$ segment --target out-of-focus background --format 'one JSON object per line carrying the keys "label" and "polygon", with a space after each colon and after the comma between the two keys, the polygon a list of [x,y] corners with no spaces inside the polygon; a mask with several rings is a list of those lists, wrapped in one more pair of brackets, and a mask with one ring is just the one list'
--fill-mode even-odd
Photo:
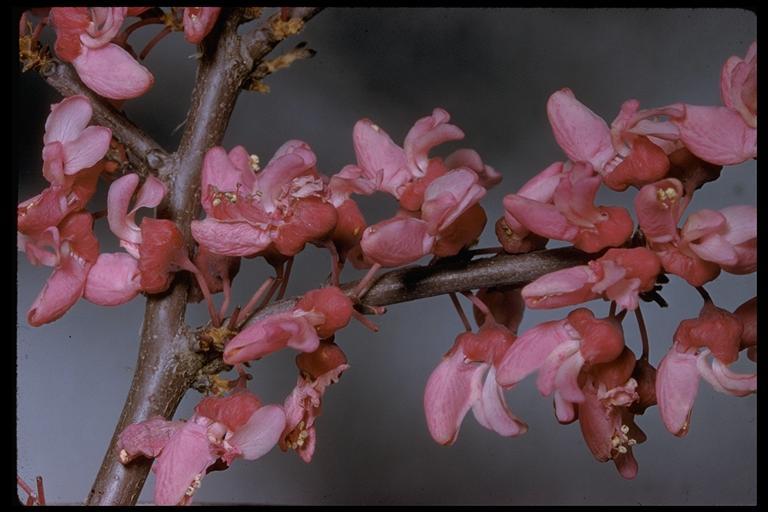
{"label": "out-of-focus background", "polygon": [[[355,160],[350,133],[356,120],[368,116],[400,143],[414,121],[441,106],[466,133],[465,141],[433,150],[444,157],[457,147],[472,147],[505,178],[482,202],[490,218],[480,246],[497,246],[491,225],[502,213],[501,200],[550,163],[565,158],[553,138],[544,109],[549,94],[569,86],[580,100],[610,122],[624,100],[636,97],[644,108],[677,102],[720,106],[719,78],[722,65],[730,55],[743,56],[756,35],[756,15],[737,9],[656,10],[548,9],[326,9],[285,47],[306,40],[317,55],[267,79],[270,94],[243,92],[223,143],[227,149],[241,143],[266,162],[283,142],[294,137],[308,142],[318,155],[319,169],[329,175]],[[484,429],[468,414],[454,447],[439,446],[428,436],[422,403],[425,381],[462,328],[447,296],[389,307],[375,336],[354,322],[335,339],[348,355],[351,367],[327,393],[317,425],[318,445],[311,465],[276,448],[257,462],[236,461],[228,471],[208,474],[194,500],[198,503],[300,504],[687,504],[754,504],[756,500],[756,399],[724,396],[702,382],[688,433],[682,440],[665,431],[656,406],[637,419],[649,440],[635,449],[640,474],[631,482],[619,477],[612,463],[597,463],[585,446],[577,423],[561,427],[554,418],[551,399],[539,396],[532,378],[505,395],[512,410],[531,426],[527,435],[509,440]],[[118,308],[101,308],[82,300],[56,323],[33,329],[26,323],[26,312],[51,271],[45,267],[33,267],[18,253],[17,455],[19,475],[29,480],[42,473],[49,503],[77,503],[86,497],[118,418],[135,366],[144,301],[140,298]],[[170,151],[179,140],[194,76],[196,49],[176,33],[161,41],[145,61],[157,80],[151,92],[125,105],[128,115]],[[47,186],[41,174],[42,135],[49,106],[60,98],[32,73],[22,76],[15,126],[20,202]],[[643,304],[651,340],[651,362],[656,364],[669,347],[679,320],[697,316],[701,301],[696,292],[673,276],[662,292],[671,307]],[[687,211],[756,202],[756,164],[752,162],[723,170],[721,178],[698,191]],[[281,403],[296,382],[295,353],[285,350],[253,364],[250,388],[268,403]],[[293,296],[320,285],[330,268],[327,254],[311,246],[297,258],[288,292]],[[756,294],[756,277],[725,274],[707,287],[718,305],[731,311]],[[272,270],[262,260],[245,261],[235,284],[235,302],[242,304]],[[360,199],[370,224],[394,214],[394,201]],[[527,312],[520,332],[542,321],[564,317],[569,309]],[[635,193],[600,192],[599,203],[630,205]],[[639,339],[633,317],[627,316],[624,328],[629,346],[639,353]],[[175,417],[188,418],[200,396],[191,390]],[[138,51],[155,34],[157,27],[140,29],[131,40]],[[205,307],[195,304],[187,318],[192,326],[206,322]],[[101,220],[102,252],[119,250]],[[155,480],[150,475],[140,501],[150,503]],[[606,315],[607,302],[590,303],[597,315]],[[92,201],[91,210],[105,207],[104,194]],[[359,274],[346,270],[344,281]]]}

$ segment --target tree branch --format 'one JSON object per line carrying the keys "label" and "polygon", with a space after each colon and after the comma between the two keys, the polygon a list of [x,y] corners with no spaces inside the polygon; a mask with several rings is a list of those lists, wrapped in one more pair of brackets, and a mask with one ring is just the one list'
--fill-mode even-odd
{"label": "tree branch", "polygon": [[295,7],[293,8],[284,8],[278,13],[270,17],[268,21],[258,29],[248,33],[242,37],[243,53],[249,56],[254,63],[259,63],[267,54],[271,52],[278,43],[287,37],[299,32],[303,28],[304,24],[321,11],[322,7]]}
{"label": "tree branch", "polygon": [[88,97],[93,107],[94,117],[97,123],[111,129],[113,136],[126,146],[130,164],[144,175],[151,173],[164,172],[169,164],[169,156],[163,148],[110,104],[83,84],[71,66],[56,59],[51,59],[40,71],[41,75],[49,85],[53,87],[64,96],[81,95]]}
{"label": "tree branch", "polygon": [[[119,461],[117,450],[118,436],[126,426],[158,415],[171,419],[184,394],[205,362],[204,356],[191,351],[192,341],[184,322],[189,288],[188,280],[178,275],[167,295],[159,297],[148,297],[136,370],[123,410],[95,481],[86,503],[90,505],[118,505],[135,504],[152,464],[147,461],[124,466]],[[217,25],[204,42],[185,130],[177,153],[170,161],[168,172],[172,177],[169,193],[158,211],[158,217],[174,220],[182,231],[188,246],[192,247],[190,224],[200,209],[199,192],[202,163],[206,151],[221,142],[236,102],[242,83],[253,67],[253,60],[243,57],[240,37],[236,33],[243,11],[224,8],[221,13]],[[280,41],[275,38],[264,45],[265,54]]]}

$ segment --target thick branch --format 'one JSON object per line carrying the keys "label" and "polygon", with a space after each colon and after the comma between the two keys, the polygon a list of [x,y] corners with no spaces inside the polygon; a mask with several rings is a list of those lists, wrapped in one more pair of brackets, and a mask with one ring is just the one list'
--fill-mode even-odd
{"label": "thick branch", "polygon": [[141,130],[111,105],[83,84],[72,67],[56,59],[51,59],[49,63],[41,70],[41,74],[48,84],[53,87],[64,96],[83,95],[89,98],[93,107],[94,117],[97,123],[111,129],[114,137],[124,144],[128,150],[129,163],[141,173],[145,175],[151,172],[165,171],[165,167],[170,163],[168,155],[159,144]]}
{"label": "thick branch", "polygon": [[[126,467],[119,462],[116,446],[119,434],[128,425],[158,415],[171,419],[182,397],[205,362],[203,356],[190,351],[192,344],[184,323],[184,316],[188,299],[188,281],[178,277],[167,295],[148,299],[145,314],[136,372],[122,413],[86,504],[100,505],[135,504],[148,473],[151,464],[138,462]],[[221,142],[236,102],[241,85],[254,63],[242,54],[241,40],[237,33],[242,11],[223,9],[217,26],[204,42],[190,108],[180,146],[167,171],[172,178],[170,191],[157,216],[172,219],[181,228],[187,243],[191,247],[190,222],[197,216],[200,205],[199,197],[200,175],[205,151]],[[265,54],[279,42],[276,38],[265,45]]]}

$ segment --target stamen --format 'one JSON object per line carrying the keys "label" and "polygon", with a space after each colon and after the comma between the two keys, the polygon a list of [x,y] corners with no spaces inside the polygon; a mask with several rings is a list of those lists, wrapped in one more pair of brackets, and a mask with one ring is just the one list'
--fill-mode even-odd
{"label": "stamen", "polygon": [[249,162],[251,169],[255,172],[260,170],[260,161],[259,157],[255,154],[251,154],[249,157]]}

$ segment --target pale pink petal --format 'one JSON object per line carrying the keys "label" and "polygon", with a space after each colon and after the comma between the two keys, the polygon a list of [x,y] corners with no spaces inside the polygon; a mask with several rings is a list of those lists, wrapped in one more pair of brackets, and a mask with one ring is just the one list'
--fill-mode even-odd
{"label": "pale pink petal", "polygon": [[275,210],[275,202],[281,194],[284,186],[286,186],[295,178],[305,173],[314,166],[316,160],[313,153],[307,154],[303,151],[300,153],[293,152],[274,157],[258,175],[258,188],[262,192],[261,201],[263,206],[266,211],[271,212]]}
{"label": "pale pink petal", "polygon": [[244,459],[255,460],[266,454],[276,445],[285,426],[286,420],[282,407],[274,405],[269,405],[260,408],[253,414],[245,425],[236,431],[228,442],[239,449]]}
{"label": "pale pink petal", "polygon": [[566,320],[544,322],[520,335],[506,352],[501,362],[497,366],[497,382],[505,388],[516,384],[535,371],[539,369],[550,354],[559,345],[573,339],[573,335],[566,329]]}
{"label": "pale pink petal", "polygon": [[574,403],[566,400],[562,396],[559,390],[555,390],[553,396],[556,417],[559,423],[566,424],[573,422],[576,418],[576,408]]}
{"label": "pale pink petal", "polygon": [[506,195],[503,201],[505,211],[505,219],[509,225],[510,217],[532,232],[544,237],[559,240],[572,241],[578,234],[578,227],[571,224],[566,218],[554,205],[543,203],[514,194]]}
{"label": "pale pink petal", "polygon": [[89,126],[82,131],[79,137],[74,140],[64,143],[64,151],[65,155],[64,168],[65,174],[70,175],[74,174],[83,169],[93,166],[103,158],[107,152],[112,138],[111,130],[107,128],[98,126]]}
{"label": "pale pink petal", "polygon": [[213,253],[226,256],[250,256],[267,248],[272,241],[269,234],[265,229],[252,226],[246,222],[220,222],[214,219],[208,218],[201,221],[192,221],[191,226],[192,235],[199,244],[205,246],[207,250]]}
{"label": "pale pink petal", "polygon": [[[211,186],[218,191],[231,192],[238,191],[238,185],[242,185],[242,192],[251,194],[255,179],[255,175],[249,168],[247,173],[238,166],[244,164],[249,166],[247,153],[242,146],[237,146],[231,150],[229,156],[223,147],[217,146],[208,150],[204,158],[201,179],[201,194],[210,201]],[[243,157],[247,160],[242,162]]]}
{"label": "pale pink petal", "polygon": [[606,298],[617,303],[617,313],[625,310],[632,311],[636,310],[639,305],[639,297],[641,280],[638,278],[633,278],[629,279],[623,279],[615,284],[606,289],[605,294]]}
{"label": "pale pink petal", "polygon": [[455,125],[449,124],[450,116],[444,109],[434,108],[432,115],[419,119],[409,131],[404,140],[404,149],[407,160],[411,164],[410,169],[414,176],[422,176],[427,172],[429,158],[428,154],[433,147],[452,140],[459,140],[464,138],[464,132]]}
{"label": "pale pink petal", "polygon": [[[207,435],[207,427],[190,421],[186,423],[174,433],[165,446],[152,469],[156,474],[154,501],[156,505],[177,505],[183,502],[188,503],[193,492],[205,474],[206,469],[217,460],[218,456],[213,449]],[[191,493],[186,493],[191,486]]]}
{"label": "pale pink petal", "polygon": [[79,95],[75,95],[66,98],[62,101],[51,106],[51,113],[48,117],[45,124],[45,133],[43,139],[45,145],[54,142],[64,143],[76,139],[87,126],[92,116],[92,109],[90,101],[85,96]]}
{"label": "pale pink petal", "polygon": [[757,208],[749,205],[736,205],[721,209],[720,213],[726,218],[727,230],[724,237],[728,242],[735,245],[744,243],[757,237]]}
{"label": "pale pink petal", "polygon": [[450,154],[444,161],[445,166],[449,169],[455,169],[461,167],[466,167],[476,172],[479,178],[479,182],[484,188],[489,189],[501,182],[503,176],[492,167],[485,165],[477,152],[472,149],[462,148]]}
{"label": "pale pink petal", "polygon": [[120,100],[135,98],[147,92],[154,82],[154,78],[152,74],[126,51],[115,44],[111,43],[103,47],[95,49],[85,48],[72,62],[83,83],[98,94],[106,98]]}
{"label": "pale pink petal", "polygon": [[228,342],[225,348],[223,359],[229,365],[261,358],[287,346],[303,352],[311,352],[317,349],[319,342],[316,330],[303,316],[296,316],[292,313],[283,313],[273,315],[256,322],[243,330]]}
{"label": "pale pink petal", "polygon": [[482,384],[482,378],[488,365],[464,362],[464,353],[460,350],[455,350],[452,354],[444,358],[431,374],[425,388],[424,399],[424,408],[428,427],[431,435],[435,441],[443,445],[450,445],[454,443],[458,435],[459,429],[464,417],[474,402],[480,399]]}
{"label": "pale pink petal", "polygon": [[576,304],[598,298],[601,291],[589,286],[598,281],[598,276],[586,265],[581,265],[549,273],[537,279],[524,287],[521,293],[527,307],[534,309],[543,309],[554,308]]}
{"label": "pale pink petal", "polygon": [[179,421],[168,421],[159,415],[148,420],[130,425],[121,432],[118,438],[117,447],[120,451],[119,455],[121,463],[126,464],[137,457],[141,456],[149,458],[154,458],[158,456],[176,431],[185,424]]}
{"label": "pale pink petal", "polygon": [[107,216],[110,229],[118,238],[136,244],[141,243],[141,231],[132,218],[128,216],[128,210],[132,196],[138,185],[139,181],[139,175],[132,173],[124,176],[113,182],[110,186],[108,194],[108,214]]}
{"label": "pale pink petal", "polygon": [[682,237],[687,241],[693,241],[703,236],[714,233],[719,233],[724,231],[726,220],[725,216],[715,210],[704,209],[690,214],[682,228],[681,233]]}
{"label": "pale pink petal", "polygon": [[587,390],[584,394],[586,399],[578,405],[579,423],[583,437],[589,449],[597,460],[603,462],[610,460],[614,448],[611,441],[616,431],[620,426],[620,415],[616,412],[612,412],[612,408],[606,407],[598,398],[594,390]]}
{"label": "pale pink petal", "polygon": [[82,296],[88,271],[89,264],[77,262],[73,257],[62,258],[61,266],[55,270],[50,276],[28,312],[27,317],[29,324],[36,327],[56,320],[65,314],[78,300]]}
{"label": "pale pink petal", "polygon": [[381,187],[381,174],[378,175],[379,181],[372,180],[366,175],[362,169],[354,165],[347,165],[340,171],[331,177],[327,189],[330,193],[330,202],[337,208],[341,206],[349,197],[353,193],[363,195],[371,195]]}
{"label": "pale pink petal", "polygon": [[707,107],[686,105],[686,113],[684,118],[676,121],[680,130],[681,138],[686,147],[695,155],[708,162],[719,165],[734,165],[757,157],[757,130],[748,126],[738,112],[725,107]]}
{"label": "pale pink petal", "polygon": [[688,246],[697,256],[704,260],[714,262],[721,266],[734,265],[738,262],[738,256],[732,244],[728,243],[721,235],[711,235],[706,237],[697,243],[689,243]]}
{"label": "pale pink petal", "polygon": [[133,299],[141,289],[141,279],[138,266],[138,261],[130,255],[123,253],[102,253],[89,271],[84,291],[84,298],[93,303],[104,306],[116,306],[127,302]]}
{"label": "pale pink petal", "polygon": [[422,219],[427,222],[429,233],[434,234],[444,229],[469,208],[478,202],[486,193],[486,189],[478,184],[478,174],[468,169],[462,168],[453,170],[434,180],[427,188],[424,194],[424,201],[422,205]]}
{"label": "pale pink petal", "polygon": [[564,166],[563,162],[556,162],[550,165],[524,184],[516,194],[523,197],[545,203],[551,202],[558,185],[563,175]]}
{"label": "pale pink petal", "polygon": [[698,357],[697,366],[701,376],[703,378],[712,385],[714,389],[722,393],[740,397],[747,396],[757,391],[757,373],[742,374],[731,371],[726,365],[714,357],[711,366],[707,363],[707,356],[711,352],[705,349]]}
{"label": "pale pink petal", "polygon": [[430,252],[434,242],[434,236],[429,235],[427,223],[419,219],[408,217],[396,217],[365,228],[360,244],[363,251],[368,259],[385,267],[394,267],[412,263]]}
{"label": "pale pink petal", "polygon": [[584,401],[584,395],[578,383],[579,374],[585,362],[584,358],[580,352],[576,352],[570,356],[559,366],[555,379],[555,386],[563,399],[569,402],[578,403]]}
{"label": "pale pink petal", "polygon": [[362,119],[356,123],[352,133],[352,140],[357,158],[357,163],[370,180],[381,183],[381,189],[399,198],[402,187],[413,178],[405,158],[405,153],[401,147],[394,143],[387,133],[367,119]]}
{"label": "pale pink petal", "polygon": [[563,176],[558,185],[553,196],[553,202],[556,207],[570,223],[580,227],[591,228],[600,217],[600,213],[594,204],[596,194],[602,182],[601,177],[593,172],[592,168],[586,163],[574,163]]}
{"label": "pale pink petal", "polygon": [[491,366],[485,379],[480,399],[474,402],[472,406],[474,416],[481,425],[505,437],[509,437],[521,435],[527,432],[528,426],[513,414],[507,405],[500,386],[496,383],[495,369]]}
{"label": "pale pink petal", "polygon": [[693,405],[698,391],[699,381],[699,371],[697,367],[697,355],[679,352],[676,343],[659,364],[656,380],[656,395],[662,419],[668,431],[679,437],[687,435]]}
{"label": "pale pink petal", "polygon": [[[543,396],[548,396],[552,394],[555,389],[562,392],[559,388],[558,381],[563,380],[571,374],[567,371],[561,378],[559,374],[561,366],[569,359],[573,359],[576,354],[579,354],[580,340],[576,339],[570,339],[555,346],[541,364],[538,372],[536,384],[538,389]],[[583,358],[582,356],[579,368],[583,365]],[[567,397],[563,396],[563,399],[570,401]],[[569,364],[569,369],[573,367],[573,364]]]}
{"label": "pale pink petal", "polygon": [[127,12],[127,7],[96,7],[91,9],[92,20],[86,32],[82,33],[80,37],[81,42],[86,46],[97,48],[108,44],[119,32]]}
{"label": "pale pink petal", "polygon": [[600,169],[614,156],[614,150],[611,143],[610,130],[606,122],[577,100],[570,89],[565,88],[552,94],[547,103],[547,114],[556,140],[571,161],[578,162],[588,162],[596,169]]}

